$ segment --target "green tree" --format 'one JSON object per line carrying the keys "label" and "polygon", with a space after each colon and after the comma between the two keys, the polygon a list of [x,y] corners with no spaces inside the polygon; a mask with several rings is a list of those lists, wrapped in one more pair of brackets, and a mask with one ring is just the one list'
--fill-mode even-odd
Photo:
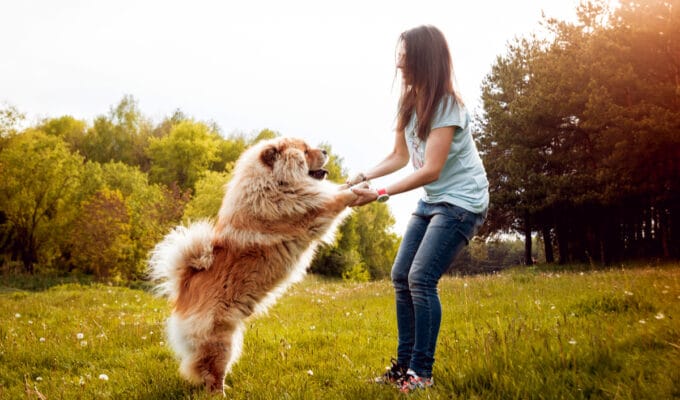
{"label": "green tree", "polygon": [[280,136],[281,135],[277,132],[269,129],[264,129],[259,132],[255,136],[251,141],[250,145],[256,144],[258,142],[264,140],[272,139]]}
{"label": "green tree", "polygon": [[225,192],[225,187],[231,176],[225,172],[208,171],[196,184],[195,194],[188,203],[184,212],[183,219],[185,223],[202,219],[214,219],[219,211]]}
{"label": "green tree", "polygon": [[498,230],[503,229],[516,230],[524,233],[526,246],[525,261],[529,266],[532,262],[531,234],[534,223],[533,219],[546,207],[549,181],[547,177],[549,165],[546,158],[550,153],[550,131],[535,117],[534,109],[541,104],[533,97],[534,71],[534,61],[542,52],[543,43],[535,39],[518,39],[508,46],[507,55],[498,58],[490,73],[485,79],[482,87],[483,113],[480,119],[481,132],[479,132],[478,144],[483,157],[489,178],[492,203],[490,208],[489,225]]}
{"label": "green tree", "polygon": [[183,190],[194,189],[196,183],[205,173],[210,165],[218,160],[217,151],[222,140],[220,136],[204,123],[189,121],[182,121],[173,127],[168,136],[159,138],[151,138],[148,150],[148,154],[152,162],[150,172],[151,181],[169,186],[176,184]]}
{"label": "green tree", "polygon": [[189,197],[188,192],[181,191],[177,186],[168,187],[161,185],[149,183],[148,176],[135,167],[118,162],[101,165],[101,190],[120,192],[130,219],[130,227],[129,234],[132,245],[129,262],[117,269],[118,273],[125,278],[133,279],[142,277],[146,266],[146,260],[149,252],[162,236],[168,232],[170,228],[179,222]]}
{"label": "green tree", "polygon": [[74,118],[70,116],[61,116],[63,117],[46,119],[36,127],[39,130],[44,132],[49,135],[55,136],[60,138],[69,145],[72,151],[79,151],[82,149],[86,134],[87,134],[87,126],[86,122]]}
{"label": "green tree", "polygon": [[377,279],[389,277],[392,265],[398,249],[400,242],[398,235],[392,232],[391,229],[395,222],[395,220],[386,204],[375,202],[355,209],[351,217],[353,221],[353,228],[357,234],[358,240],[355,244],[356,248],[363,263],[373,279]]}
{"label": "green tree", "polygon": [[68,147],[60,138],[48,136],[42,132],[33,130],[14,137],[0,154],[0,202],[0,208],[5,216],[3,230],[11,239],[10,250],[12,257],[20,259],[26,272],[33,272],[37,262],[47,265],[60,255],[60,243],[69,224],[73,219],[79,194],[80,180],[84,172],[83,158],[68,151]]}
{"label": "green tree", "polygon": [[489,170],[493,203],[490,226],[517,229],[523,225],[529,258],[532,231],[541,231],[547,260],[552,257],[552,237],[556,238],[560,262],[587,262],[604,264],[630,257],[677,257],[680,235],[671,228],[678,223],[680,160],[680,93],[678,81],[678,44],[672,39],[680,29],[677,7],[660,0],[624,0],[619,8],[610,11],[602,1],[586,2],[579,6],[577,24],[548,19],[546,24],[553,36],[549,42],[526,40],[510,47],[508,57],[500,57],[486,81],[483,92],[484,106],[480,147]]}
{"label": "green tree", "polygon": [[4,144],[9,138],[17,133],[19,123],[25,119],[25,114],[21,113],[16,107],[5,103],[1,109],[0,107],[0,151],[4,148]]}
{"label": "green tree", "polygon": [[131,236],[132,227],[129,213],[122,195],[120,191],[104,188],[82,203],[80,212],[74,224],[70,237],[74,261],[78,268],[87,273],[92,273],[98,278],[129,278],[126,266],[134,263],[134,246]]}
{"label": "green tree", "polygon": [[143,115],[139,109],[136,99],[130,95],[125,95],[117,105],[111,108],[108,115],[101,115],[96,118],[78,149],[88,160],[104,163],[115,161],[121,161],[127,164],[143,167],[148,164],[146,149],[149,139],[153,131],[151,124]]}

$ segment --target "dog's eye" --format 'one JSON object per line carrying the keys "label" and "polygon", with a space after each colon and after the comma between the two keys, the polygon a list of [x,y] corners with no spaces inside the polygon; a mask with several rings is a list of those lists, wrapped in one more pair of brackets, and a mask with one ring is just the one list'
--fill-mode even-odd
{"label": "dog's eye", "polygon": [[304,153],[306,155],[308,155],[308,150],[305,150]]}

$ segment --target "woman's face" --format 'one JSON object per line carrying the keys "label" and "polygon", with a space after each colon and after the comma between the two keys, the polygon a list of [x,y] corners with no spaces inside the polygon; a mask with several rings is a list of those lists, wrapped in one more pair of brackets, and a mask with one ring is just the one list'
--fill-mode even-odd
{"label": "woman's face", "polygon": [[398,47],[396,59],[396,67],[397,69],[401,69],[403,74],[406,64],[406,58],[405,43],[402,39]]}

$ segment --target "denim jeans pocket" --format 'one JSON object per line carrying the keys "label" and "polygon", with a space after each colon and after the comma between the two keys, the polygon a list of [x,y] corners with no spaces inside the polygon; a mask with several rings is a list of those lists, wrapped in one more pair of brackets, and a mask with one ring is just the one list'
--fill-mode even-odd
{"label": "denim jeans pocket", "polygon": [[455,220],[458,224],[457,231],[465,237],[467,244],[479,230],[485,219],[484,213],[479,214],[474,213],[463,208],[449,203],[440,203],[442,208],[445,210],[446,214]]}

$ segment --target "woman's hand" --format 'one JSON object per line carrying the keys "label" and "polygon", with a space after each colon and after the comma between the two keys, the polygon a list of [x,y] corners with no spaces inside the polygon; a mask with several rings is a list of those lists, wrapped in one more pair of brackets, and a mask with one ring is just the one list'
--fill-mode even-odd
{"label": "woman's hand", "polygon": [[361,206],[369,203],[374,201],[378,198],[378,194],[377,190],[366,187],[357,186],[350,189],[359,197],[350,205],[352,207]]}

